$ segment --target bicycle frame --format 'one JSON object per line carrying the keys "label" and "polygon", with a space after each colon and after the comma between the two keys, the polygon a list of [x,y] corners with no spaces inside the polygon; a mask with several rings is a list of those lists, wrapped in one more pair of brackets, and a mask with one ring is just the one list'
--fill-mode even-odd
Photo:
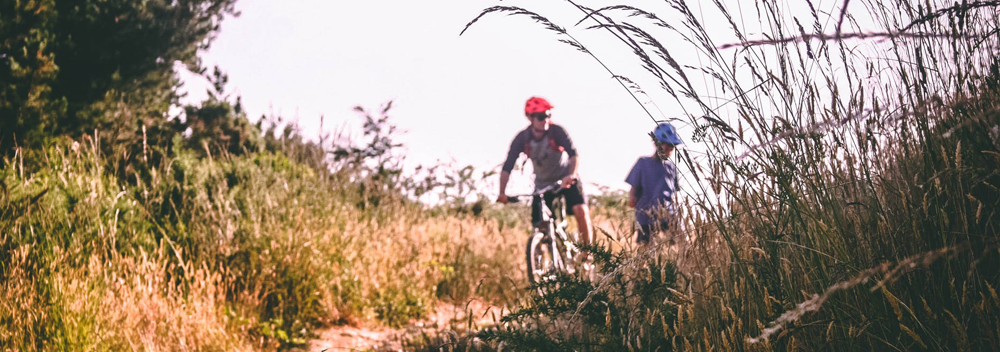
{"label": "bicycle frame", "polygon": [[[557,269],[564,272],[568,272],[572,268],[567,267],[566,261],[563,257],[570,248],[575,248],[575,246],[569,239],[569,235],[566,233],[567,221],[565,217],[565,208],[562,196],[558,196],[553,202],[553,207],[559,211],[559,216],[556,216],[543,200],[541,205],[542,215],[540,225],[548,228],[542,229],[537,229],[545,235],[547,241],[553,244],[553,255],[554,263]],[[544,197],[544,194],[540,196]]]}
{"label": "bicycle frame", "polygon": [[[530,194],[507,197],[513,202],[519,202],[518,198],[526,196],[540,197],[541,219],[535,228],[535,232],[529,239],[527,253],[528,257],[529,279],[533,282],[551,280],[554,273],[533,266],[541,263],[534,263],[532,258],[534,242],[540,241],[543,247],[547,242],[554,271],[572,274],[576,271],[575,265],[570,265],[575,255],[579,250],[566,231],[567,226],[566,213],[563,196],[559,195],[554,199],[551,209],[544,201],[545,195],[559,190],[561,183],[557,182]],[[552,207],[558,212],[553,213]],[[540,234],[542,238],[535,238]],[[538,275],[537,280],[534,275]]]}

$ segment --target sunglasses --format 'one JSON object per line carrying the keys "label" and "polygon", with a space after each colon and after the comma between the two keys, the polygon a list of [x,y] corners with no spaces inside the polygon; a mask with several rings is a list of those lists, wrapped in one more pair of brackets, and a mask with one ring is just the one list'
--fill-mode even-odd
{"label": "sunglasses", "polygon": [[534,113],[529,115],[531,116],[529,117],[536,119],[540,121],[550,118],[552,116],[548,113]]}

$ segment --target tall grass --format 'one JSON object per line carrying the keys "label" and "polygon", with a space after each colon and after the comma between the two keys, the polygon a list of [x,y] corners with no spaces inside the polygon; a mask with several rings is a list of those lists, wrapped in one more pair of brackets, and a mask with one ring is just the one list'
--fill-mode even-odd
{"label": "tall grass", "polygon": [[[631,281],[635,287],[668,285],[671,290],[658,303],[636,300],[617,311],[581,307],[552,313],[552,303],[534,301],[487,336],[504,345],[534,339],[537,350],[993,350],[1000,348],[998,228],[1000,141],[1000,71],[997,2],[947,2],[868,1],[825,4],[806,2],[802,12],[791,12],[782,4],[766,1],[736,4],[714,2],[711,9],[696,13],[685,0],[670,0],[665,14],[623,5],[592,9],[567,0],[568,11],[577,11],[588,29],[606,31],[633,52],[653,83],[663,87],[693,132],[688,149],[680,149],[678,159],[685,171],[685,214],[677,220],[689,241],[681,246],[660,245],[658,250],[621,263],[634,269],[606,273],[605,282]],[[640,274],[647,261],[663,256],[677,261],[678,282],[658,282]],[[609,307],[615,299],[626,300],[630,292],[597,282],[588,304]],[[528,15],[561,35],[568,32],[541,15],[516,7],[493,7],[482,12]],[[545,318],[592,332],[578,335],[552,334],[541,325],[527,322]],[[600,51],[567,37],[574,46],[600,59]],[[728,24],[728,35],[707,26],[706,21]],[[698,52],[695,62],[684,62],[678,51]],[[609,329],[617,321],[629,321],[630,329]],[[634,255],[623,252],[606,258],[613,261]],[[650,316],[669,317],[672,310],[676,319],[648,320]]]}
{"label": "tall grass", "polygon": [[[429,208],[406,198],[405,177],[386,171],[385,162],[371,168],[370,158],[397,150],[392,147],[370,156],[365,145],[341,139],[336,147],[304,142],[293,129],[277,135],[272,127],[266,138],[278,150],[218,155],[186,148],[176,141],[171,147],[148,145],[138,150],[159,150],[157,157],[143,155],[125,160],[119,155],[106,155],[93,139],[58,142],[43,150],[22,151],[0,169],[0,312],[0,345],[2,350],[266,350],[304,344],[315,329],[330,324],[383,324],[398,326],[426,315],[438,300],[461,301],[473,296],[501,299],[520,255],[510,250],[527,230],[485,216],[502,210],[489,209],[476,214]],[[325,153],[357,147],[342,160],[325,159]],[[387,119],[380,120],[373,129],[386,127]],[[380,140],[390,141],[391,135],[378,134]]]}

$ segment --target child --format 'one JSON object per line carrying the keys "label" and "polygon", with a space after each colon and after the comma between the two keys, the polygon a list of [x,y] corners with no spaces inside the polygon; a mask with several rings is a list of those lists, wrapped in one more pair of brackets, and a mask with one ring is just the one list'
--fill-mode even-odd
{"label": "child", "polygon": [[637,243],[646,244],[650,242],[650,238],[652,233],[667,229],[672,217],[676,214],[675,201],[675,195],[678,190],[678,176],[675,164],[669,160],[676,146],[683,143],[677,135],[675,128],[668,123],[661,123],[649,134],[652,138],[656,149],[653,156],[639,158],[627,177],[626,182],[631,185],[629,196],[629,206],[636,208],[636,219],[640,226],[637,238]]}

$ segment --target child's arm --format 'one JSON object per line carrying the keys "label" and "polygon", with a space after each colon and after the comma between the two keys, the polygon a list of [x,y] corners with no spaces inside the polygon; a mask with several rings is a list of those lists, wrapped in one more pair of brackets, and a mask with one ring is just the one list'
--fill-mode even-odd
{"label": "child's arm", "polygon": [[630,186],[629,197],[629,207],[635,208],[641,189],[639,189],[639,185],[641,185],[641,173],[639,169],[639,162],[638,160],[634,166],[633,166],[625,180]]}
{"label": "child's arm", "polygon": [[637,200],[637,195],[636,188],[637,187],[633,186],[630,188],[629,195],[629,207],[634,208],[635,208]]}

